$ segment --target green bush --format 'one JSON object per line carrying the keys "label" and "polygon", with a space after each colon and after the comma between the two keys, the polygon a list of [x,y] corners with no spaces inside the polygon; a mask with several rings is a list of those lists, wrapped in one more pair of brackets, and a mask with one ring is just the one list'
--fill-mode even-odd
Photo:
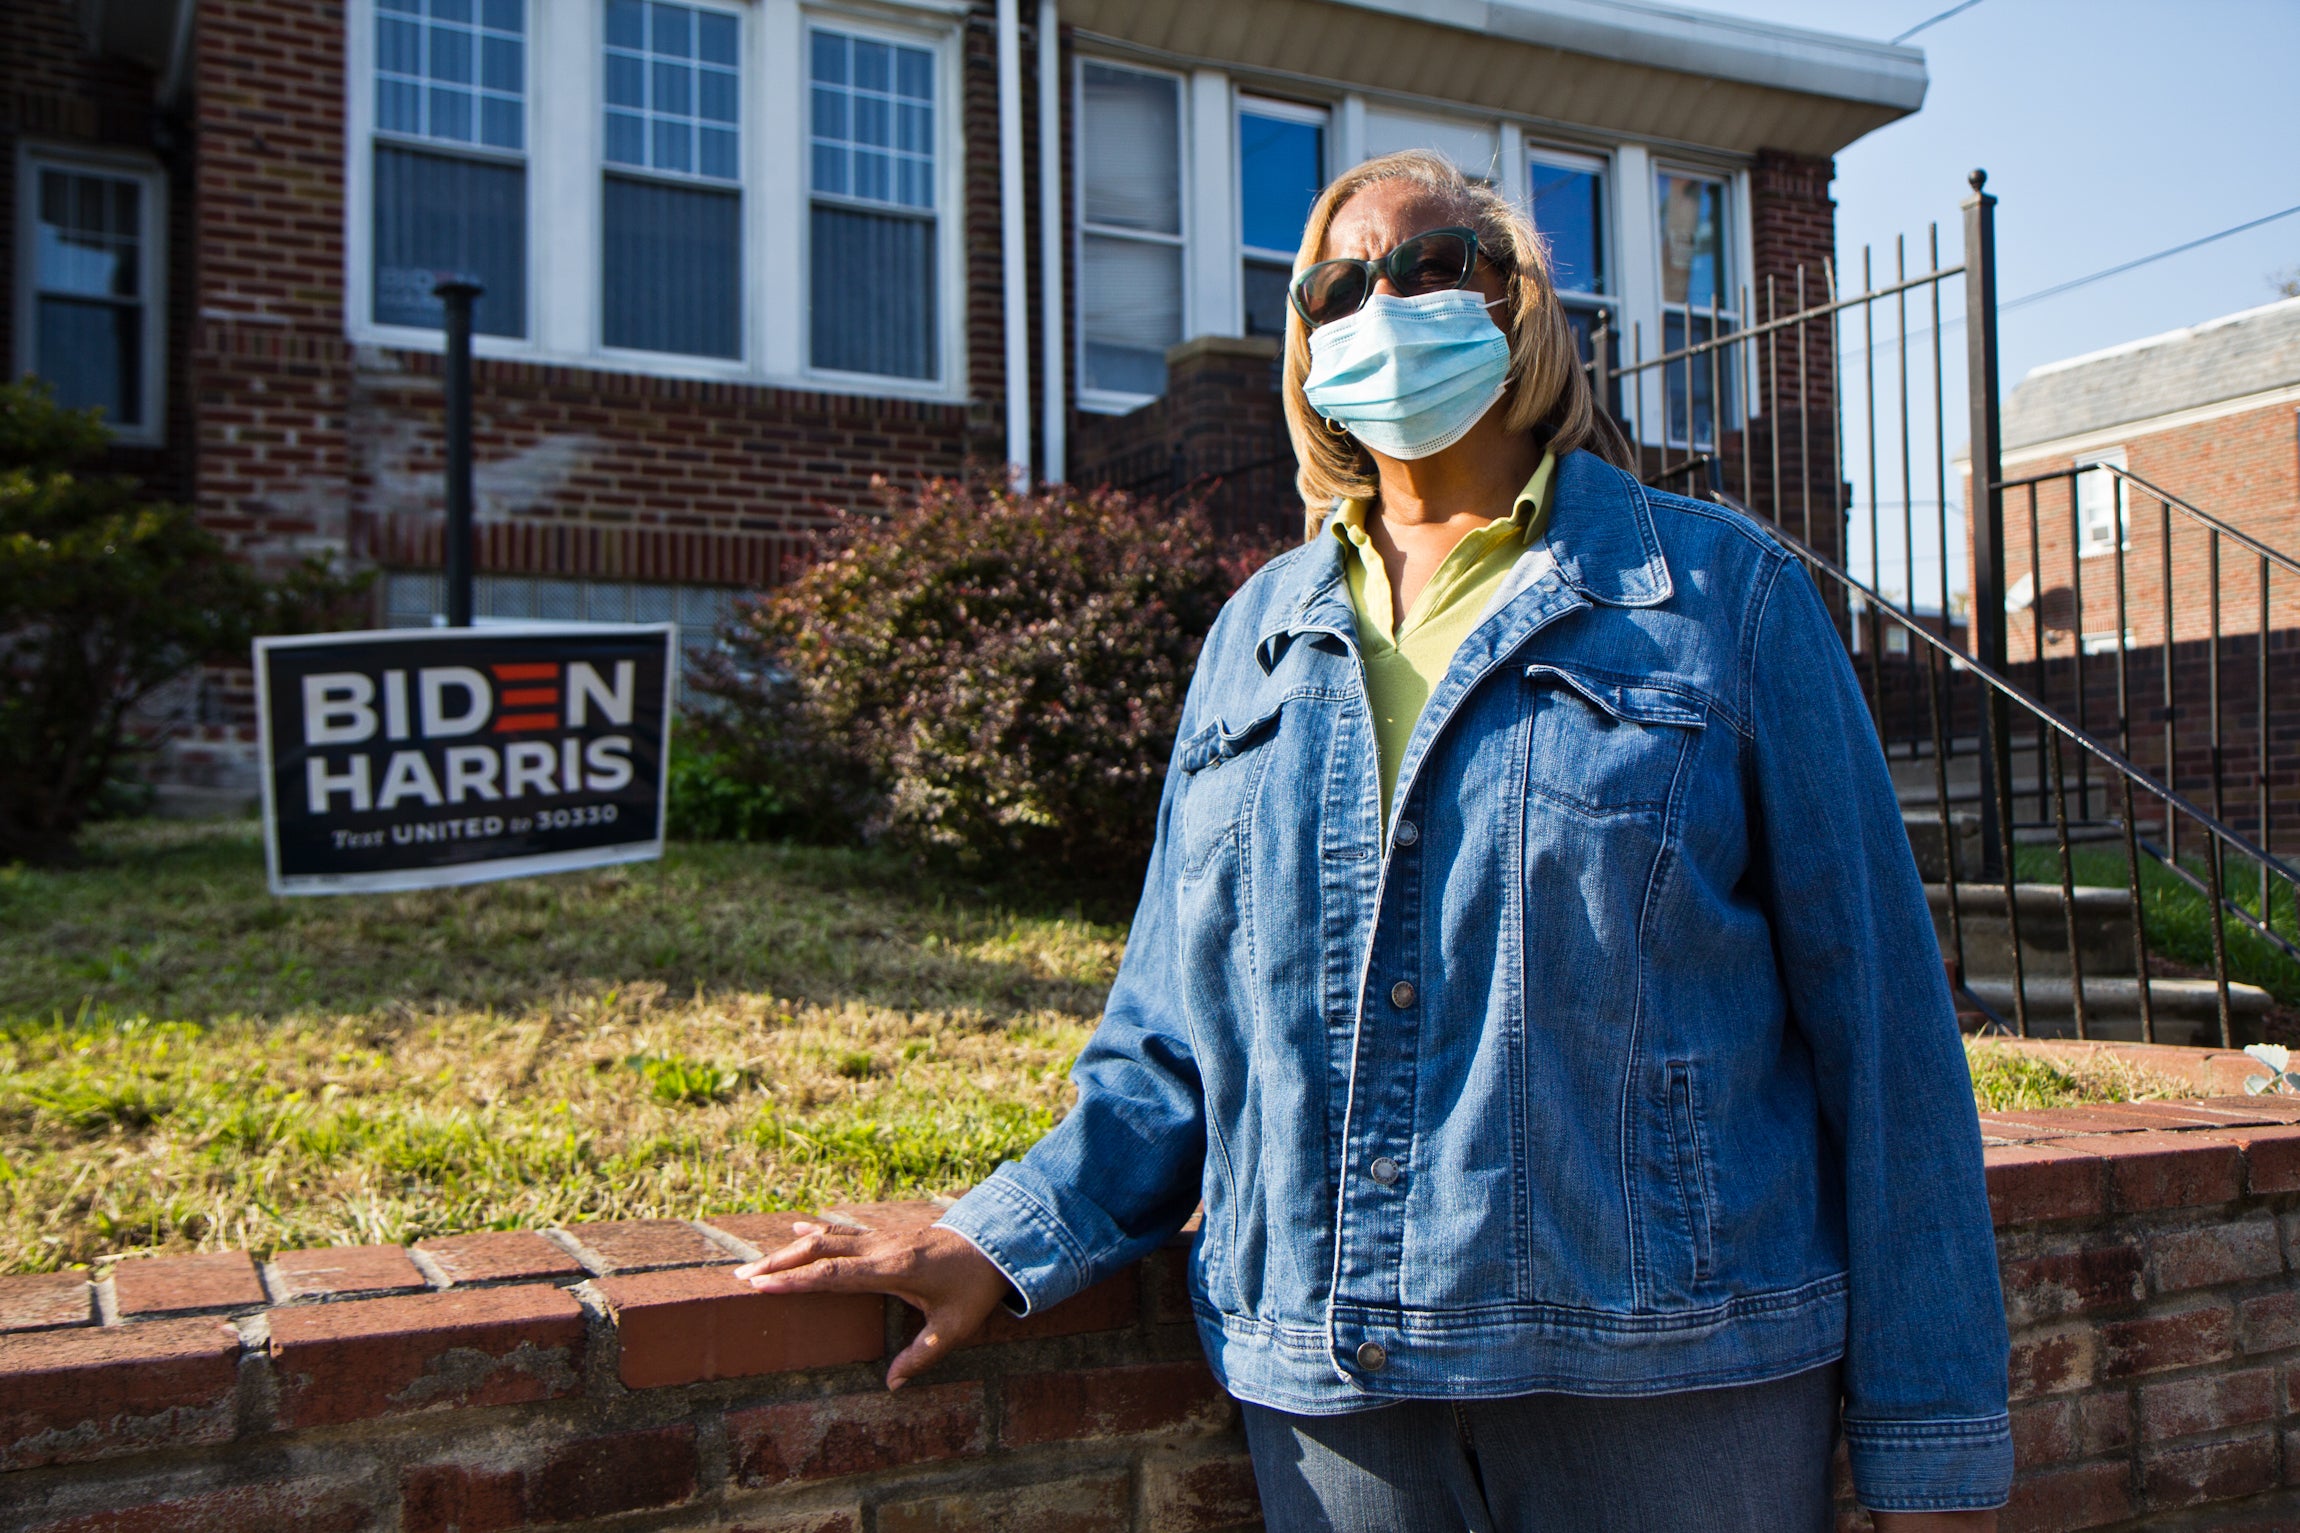
{"label": "green bush", "polygon": [[1200,511],[1063,488],[1020,496],[987,482],[934,481],[877,516],[846,516],[819,563],[752,605],[698,679],[720,705],[695,717],[708,749],[733,775],[771,790],[790,821],[820,836],[855,835],[972,869],[1114,887],[1137,881],[1151,843],[1162,777],[1191,668],[1217,610],[1251,565],[1251,554],[1220,542]]}
{"label": "green bush", "polygon": [[795,830],[792,808],[772,785],[744,777],[738,761],[704,748],[694,740],[694,727],[683,723],[674,730],[668,770],[668,834],[676,839],[708,841],[752,841],[786,838]]}
{"label": "green bush", "polygon": [[27,380],[0,385],[0,862],[54,863],[68,858],[79,826],[107,805],[136,746],[128,724],[135,705],[203,659],[244,657],[252,635],[307,626],[336,610],[352,588],[310,565],[280,584],[265,583],[181,508],[145,501],[133,479],[84,472],[109,441],[97,412],[60,409],[44,385]]}

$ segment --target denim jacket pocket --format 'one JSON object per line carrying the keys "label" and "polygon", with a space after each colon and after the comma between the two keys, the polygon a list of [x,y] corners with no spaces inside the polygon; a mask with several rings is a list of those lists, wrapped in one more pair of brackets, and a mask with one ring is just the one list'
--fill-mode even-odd
{"label": "denim jacket pocket", "polygon": [[1714,1270],[1714,1199],[1710,1184],[1709,1165],[1701,1127],[1699,1098],[1691,1062],[1678,1060],[1666,1062],[1666,1084],[1671,1163],[1677,1195],[1685,1216],[1691,1252],[1691,1277],[1696,1284],[1708,1281]]}
{"label": "denim jacket pocket", "polygon": [[1666,807],[1683,756],[1707,724],[1707,712],[1699,702],[1675,690],[1537,663],[1525,667],[1532,712],[1527,780],[1530,790],[1588,816],[1657,815]]}
{"label": "denim jacket pocket", "polygon": [[1191,735],[1177,750],[1177,766],[1185,777],[1179,810],[1178,834],[1182,875],[1186,880],[1202,873],[1251,812],[1253,797],[1269,752],[1262,748],[1275,736],[1284,704],[1278,704],[1238,725],[1217,717]]}

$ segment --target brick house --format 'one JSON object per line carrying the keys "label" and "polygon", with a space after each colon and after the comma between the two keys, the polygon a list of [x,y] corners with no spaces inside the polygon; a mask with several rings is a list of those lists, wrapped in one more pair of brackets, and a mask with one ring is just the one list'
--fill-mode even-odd
{"label": "brick house", "polygon": [[[0,349],[120,426],[117,457],[264,565],[315,554],[377,572],[376,622],[427,623],[440,608],[439,271],[477,276],[479,612],[504,617],[676,619],[704,636],[739,590],[780,579],[832,508],[870,502],[874,484],[1009,462],[1040,478],[1163,484],[1227,474],[1231,520],[1297,526],[1273,377],[1287,266],[1312,191],[1340,167],[1397,147],[1435,147],[1528,204],[1554,245],[1575,317],[1654,351],[1744,323],[1769,277],[1785,291],[1833,253],[1832,154],[1921,104],[1927,79],[1919,50],[1605,0],[1522,0],[1430,10],[1387,0],[823,0],[0,0],[10,43],[0,67],[0,256],[10,285]],[[173,775],[230,789],[249,777],[243,696],[214,675],[182,698]],[[1775,403],[1754,387],[1723,402],[1725,437],[1738,437]],[[1832,372],[1819,341],[1805,401],[1828,421]],[[1654,393],[1655,437],[1708,430]]]}
{"label": "brick house", "polygon": [[[2005,478],[2013,481],[2112,463],[2287,553],[2300,552],[2300,297],[2032,369],[2009,394],[2003,412]],[[2074,506],[2065,483],[2038,486],[2033,554],[2027,489],[2008,490],[2005,511],[2009,655],[2034,658],[2036,624],[2024,618],[2038,599],[2046,658],[2072,653],[2079,631],[2093,654],[2114,649],[2116,544],[2124,544],[2128,643],[2154,647],[2165,635],[2163,517],[2158,502],[2128,485],[2123,498],[2121,540],[2115,475],[2079,472]],[[2207,639],[2211,633],[2210,540],[2176,516],[2171,559],[2175,643]],[[2225,632],[2256,633],[2259,589],[2253,557],[2231,544],[2224,546],[2221,591]],[[2271,581],[2271,628],[2300,628],[2300,582]]]}

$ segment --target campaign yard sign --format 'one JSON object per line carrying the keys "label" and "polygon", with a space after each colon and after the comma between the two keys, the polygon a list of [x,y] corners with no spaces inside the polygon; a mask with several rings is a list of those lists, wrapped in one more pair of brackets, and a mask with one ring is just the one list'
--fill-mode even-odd
{"label": "campaign yard sign", "polygon": [[258,639],[255,644],[268,868],[274,894],[318,894],[451,885],[659,857],[663,841],[672,665],[677,649],[673,624],[536,626],[393,630]]}

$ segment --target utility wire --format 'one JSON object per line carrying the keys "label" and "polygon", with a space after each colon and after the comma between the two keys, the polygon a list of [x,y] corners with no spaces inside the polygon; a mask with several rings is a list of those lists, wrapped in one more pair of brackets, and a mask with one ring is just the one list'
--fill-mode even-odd
{"label": "utility wire", "polygon": [[2261,226],[2300,213],[2300,204],[2274,213],[2078,278],[2002,303],[2001,308],[2007,310],[2024,306],[2136,268]]}
{"label": "utility wire", "polygon": [[1941,22],[1951,18],[1980,4],[1983,0],[1960,0],[1962,2],[1928,18],[1890,40],[1892,45],[1897,45]]}
{"label": "utility wire", "polygon": [[[1999,313],[2011,311],[2203,246],[2300,213],[2299,204],[2163,250],[2000,303]],[[1878,337],[1874,349],[1886,352],[1899,343],[1897,337]],[[1932,328],[1928,325],[1910,330],[1908,339],[1913,342],[1924,338]],[[1962,316],[1945,319],[1941,327],[1943,334],[1963,324]],[[1867,348],[1851,345],[1841,348],[1840,355],[1851,357],[1860,355]],[[1850,332],[1849,322],[1840,319],[1840,334]]]}

